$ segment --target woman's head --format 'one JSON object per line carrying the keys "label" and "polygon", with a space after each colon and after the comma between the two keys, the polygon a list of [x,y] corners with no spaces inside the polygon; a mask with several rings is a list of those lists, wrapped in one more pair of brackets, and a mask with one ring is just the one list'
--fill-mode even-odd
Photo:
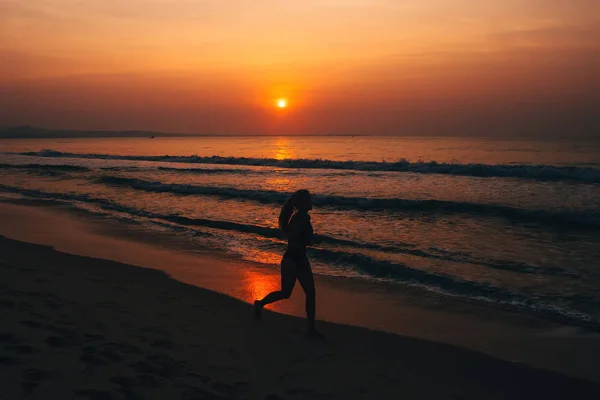
{"label": "woman's head", "polygon": [[294,208],[301,211],[308,211],[312,209],[312,200],[311,195],[309,191],[305,189],[300,189],[292,194],[291,198],[292,198]]}
{"label": "woman's head", "polygon": [[305,189],[301,189],[293,193],[283,206],[280,213],[279,218],[279,225],[280,229],[285,237],[289,232],[289,222],[292,215],[295,210],[306,212],[310,211],[312,208],[312,201],[311,196],[309,191]]}

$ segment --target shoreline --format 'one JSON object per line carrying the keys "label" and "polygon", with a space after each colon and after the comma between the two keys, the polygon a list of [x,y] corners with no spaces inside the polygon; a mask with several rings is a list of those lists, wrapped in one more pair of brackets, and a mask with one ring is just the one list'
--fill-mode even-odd
{"label": "shoreline", "polygon": [[[222,262],[241,268],[260,271],[261,274],[279,276],[279,269],[272,265],[241,259],[237,256],[223,251],[210,249],[198,243],[201,239],[196,237],[180,236],[170,232],[165,233],[158,230],[149,231],[140,224],[132,220],[117,220],[96,212],[82,209],[60,201],[37,199],[0,199],[0,214],[8,215],[7,207],[20,218],[27,218],[26,226],[36,227],[40,234],[34,237],[25,228],[18,234],[0,221],[0,233],[27,242],[35,237],[34,243],[46,245],[55,245],[67,252],[87,256],[94,256],[159,269],[171,274],[182,273],[159,263],[148,263],[149,259],[125,257],[119,252],[102,253],[89,247],[90,241],[108,238],[152,246],[154,250],[164,250],[169,253],[218,260],[220,268],[227,268]],[[506,307],[499,303],[480,301],[423,288],[418,285],[404,284],[400,285],[384,281],[368,280],[357,277],[349,277],[315,274],[315,279],[331,287],[340,288],[354,292],[375,292],[388,299],[396,298],[402,301],[438,310],[441,303],[448,311],[461,313],[468,309],[486,314],[491,310],[496,311],[499,317],[506,317],[511,321],[518,313],[520,322],[527,326],[531,325],[547,327],[568,326],[583,332],[598,333],[584,325],[573,324],[569,318],[558,319],[547,317],[542,313],[534,313],[513,307]],[[86,239],[78,239],[78,245],[85,243],[84,250],[70,243],[73,238],[58,230],[40,230],[36,218],[43,220],[48,219],[44,224],[67,223],[79,233],[93,234]],[[199,286],[206,285],[215,286],[210,282],[194,280],[184,274],[178,278]],[[243,299],[238,293],[229,291],[225,287],[212,289]],[[24,215],[26,210],[37,210],[34,217]],[[399,333],[395,327],[383,329],[392,333]],[[53,218],[48,220],[49,212],[54,214]],[[295,314],[288,310],[282,312]],[[303,311],[298,316],[304,316]]]}
{"label": "shoreline", "polygon": [[[1,286],[4,325],[0,336],[3,346],[0,369],[3,394],[10,398],[66,398],[111,399],[115,398],[250,399],[319,398],[457,398],[470,399],[493,398],[556,398],[593,399],[600,394],[600,386],[555,373],[534,369],[448,345],[325,322],[318,325],[329,341],[314,341],[303,337],[304,320],[267,311],[261,323],[250,320],[251,306],[230,297],[173,280],[160,271],[58,252],[50,247],[24,243],[0,237],[0,277],[11,284]],[[20,278],[12,283],[8,278],[17,274]]]}
{"label": "shoreline", "polygon": [[[366,327],[371,329],[454,345],[532,366],[556,371],[600,383],[599,363],[600,343],[598,335],[531,317],[462,302],[456,299],[422,296],[419,292],[395,293],[384,285],[343,282],[335,278],[317,276],[318,309],[316,318],[338,323]],[[0,234],[22,241],[55,246],[58,251],[106,259],[161,270],[174,279],[228,295],[248,303],[280,285],[277,270],[233,259],[222,254],[202,250],[192,253],[183,251],[182,243],[175,243],[182,238],[169,239],[166,235],[144,234],[139,227],[100,218],[91,218],[86,212],[34,202],[23,202],[19,205],[3,202],[0,206]],[[303,293],[297,287],[290,301],[279,303],[273,310],[280,313],[303,317]],[[395,315],[391,321],[383,315]],[[201,263],[211,266],[198,268]]]}

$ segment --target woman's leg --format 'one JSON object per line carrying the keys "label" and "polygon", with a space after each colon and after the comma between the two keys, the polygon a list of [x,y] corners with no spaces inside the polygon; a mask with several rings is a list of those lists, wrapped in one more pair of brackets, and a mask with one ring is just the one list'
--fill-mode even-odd
{"label": "woman's leg", "polygon": [[313,275],[308,258],[302,264],[298,266],[297,278],[301,285],[306,295],[306,305],[305,305],[310,333],[315,332],[316,297],[316,292]]}
{"label": "woman's leg", "polygon": [[262,299],[255,301],[255,317],[260,318],[261,311],[264,306],[283,299],[287,299],[290,297],[296,282],[296,272],[297,268],[294,262],[289,259],[283,258],[281,265],[281,290],[272,292]]}

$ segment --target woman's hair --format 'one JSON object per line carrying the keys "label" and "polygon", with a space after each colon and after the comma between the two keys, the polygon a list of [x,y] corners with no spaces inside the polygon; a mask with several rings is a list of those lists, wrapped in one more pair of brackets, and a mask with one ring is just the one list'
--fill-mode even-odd
{"label": "woman's hair", "polygon": [[309,191],[305,189],[301,189],[293,193],[287,200],[283,206],[280,212],[279,217],[279,226],[282,233],[286,238],[289,233],[289,223],[292,216],[295,210],[303,210],[308,211],[311,207],[311,196]]}

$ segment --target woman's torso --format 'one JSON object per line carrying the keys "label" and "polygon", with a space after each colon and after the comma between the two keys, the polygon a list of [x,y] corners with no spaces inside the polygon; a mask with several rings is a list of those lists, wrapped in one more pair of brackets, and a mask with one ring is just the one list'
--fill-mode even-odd
{"label": "woman's torso", "polygon": [[310,216],[305,212],[299,211],[293,215],[290,221],[289,226],[288,247],[284,257],[303,259],[306,258],[306,248],[311,242],[313,231],[310,221]]}

